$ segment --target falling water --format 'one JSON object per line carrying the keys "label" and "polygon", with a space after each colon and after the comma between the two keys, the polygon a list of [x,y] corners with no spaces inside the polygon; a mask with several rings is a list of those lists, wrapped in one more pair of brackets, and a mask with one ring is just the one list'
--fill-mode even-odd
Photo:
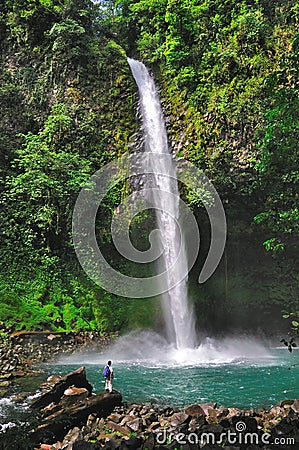
{"label": "falling water", "polygon": [[[179,275],[187,272],[187,258],[185,248],[184,239],[178,228],[176,221],[179,222],[179,196],[175,165],[167,157],[167,168],[165,158],[155,158],[155,164],[145,155],[143,161],[145,173],[149,171],[154,173],[153,179],[149,181],[150,185],[156,189],[153,194],[154,198],[154,204],[160,206],[155,211],[158,227],[160,231],[164,246],[163,259],[160,269],[165,270],[169,275],[169,269],[173,265],[181,249],[180,264],[177,271],[174,275],[176,280],[183,278]],[[169,149],[166,129],[158,93],[153,80],[143,63],[131,59],[127,59],[139,90],[144,146],[145,152],[157,155],[170,153]],[[194,348],[196,344],[196,338],[194,316],[192,309],[188,302],[187,287],[187,276],[181,282],[162,295],[162,303],[168,340],[173,343],[179,349]],[[164,205],[163,195],[159,195],[158,190],[172,193],[173,203],[169,206],[169,197],[167,197],[168,205]],[[168,274],[168,285],[171,285],[172,279]],[[158,173],[168,174],[162,176]],[[169,210],[170,214],[164,211]]]}

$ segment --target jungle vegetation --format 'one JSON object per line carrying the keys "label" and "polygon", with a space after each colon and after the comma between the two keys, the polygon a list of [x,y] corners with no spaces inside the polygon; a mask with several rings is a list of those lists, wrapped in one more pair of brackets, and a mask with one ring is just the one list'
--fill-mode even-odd
{"label": "jungle vegetation", "polygon": [[[298,326],[298,247],[299,215],[298,211],[299,39],[299,3],[294,0],[122,0],[92,2],[88,0],[4,0],[0,6],[0,204],[1,233],[0,238],[0,320],[16,329],[86,330],[120,331],[136,327],[153,327],[160,320],[155,299],[143,301],[118,298],[95,285],[82,271],[72,247],[72,212],[78,193],[91,174],[116,157],[129,152],[140,128],[137,112],[138,94],[126,59],[127,55],[143,61],[153,73],[160,90],[172,151],[199,166],[209,177],[219,192],[226,210],[229,228],[227,248],[219,269],[205,286],[198,288],[191,272],[190,293],[200,324],[208,329],[238,327],[279,329],[282,313],[295,331]],[[100,208],[98,240],[117,267],[123,268],[113,247],[109,230],[112,213],[128,190],[125,184],[111,191]],[[199,218],[203,207],[194,194],[186,189],[181,194]]]}

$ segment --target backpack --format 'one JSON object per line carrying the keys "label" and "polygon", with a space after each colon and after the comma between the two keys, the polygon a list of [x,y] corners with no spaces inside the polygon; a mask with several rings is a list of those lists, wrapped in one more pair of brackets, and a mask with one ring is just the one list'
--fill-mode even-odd
{"label": "backpack", "polygon": [[108,365],[107,365],[104,370],[103,372],[103,376],[107,378],[108,377],[110,376],[110,369]]}

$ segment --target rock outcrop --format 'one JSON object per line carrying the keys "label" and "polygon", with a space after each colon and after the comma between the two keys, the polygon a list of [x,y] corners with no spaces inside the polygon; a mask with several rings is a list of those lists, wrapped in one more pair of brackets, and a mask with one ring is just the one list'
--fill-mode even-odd
{"label": "rock outcrop", "polygon": [[31,431],[31,437],[36,442],[41,440],[50,441],[63,438],[68,430],[86,423],[88,418],[91,414],[95,414],[99,418],[107,417],[113,410],[116,406],[120,406],[122,401],[122,395],[116,391],[109,393],[104,392],[92,396],[92,387],[86,378],[85,367],[80,368],[62,377],[49,377],[48,381],[41,386],[42,394],[31,404],[31,408],[38,410],[40,414],[39,425]]}
{"label": "rock outcrop", "polygon": [[55,383],[51,384],[51,379],[49,380],[49,384],[45,383],[41,386],[44,391],[41,396],[34,401],[31,406],[34,408],[43,408],[53,403],[58,403],[61,399],[63,395],[70,396],[77,391],[68,391],[66,390],[72,386],[76,388],[85,388],[90,396],[92,392],[92,387],[86,378],[86,373],[84,367],[80,367],[80,368],[62,377],[53,378]]}

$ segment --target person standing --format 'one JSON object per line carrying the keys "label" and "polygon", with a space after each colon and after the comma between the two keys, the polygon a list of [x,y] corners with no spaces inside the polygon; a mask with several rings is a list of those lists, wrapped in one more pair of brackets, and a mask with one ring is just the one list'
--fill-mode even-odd
{"label": "person standing", "polygon": [[110,360],[106,363],[108,364],[105,366],[103,374],[105,378],[105,388],[106,392],[110,392],[111,393],[113,389],[112,384],[114,376],[112,365],[111,361]]}

